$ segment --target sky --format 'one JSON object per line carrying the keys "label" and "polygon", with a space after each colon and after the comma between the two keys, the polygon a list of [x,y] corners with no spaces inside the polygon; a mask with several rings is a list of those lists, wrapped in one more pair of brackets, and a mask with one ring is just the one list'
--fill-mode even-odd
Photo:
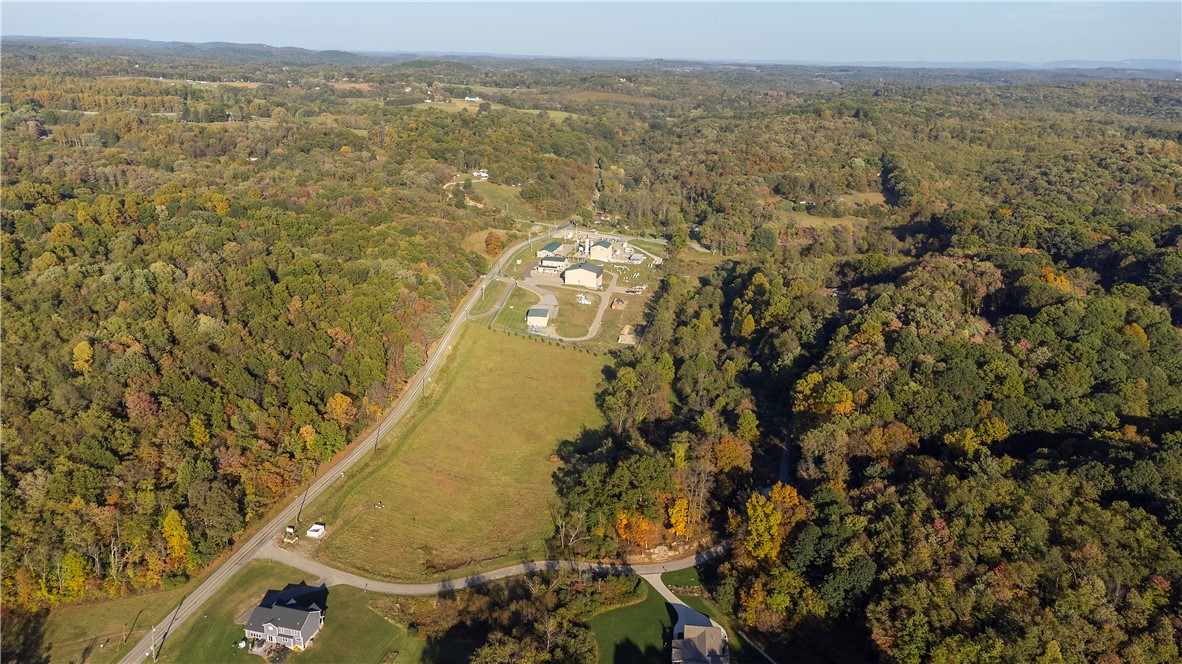
{"label": "sky", "polygon": [[289,2],[285,3],[208,3],[8,2],[0,3],[0,23],[4,35],[79,37],[114,37],[193,42],[221,41],[355,51],[479,53],[544,56],[814,62],[965,62],[1000,61],[1036,63],[1064,60],[1182,59],[1182,2],[1055,2],[971,3],[967,2],[625,3],[496,3],[492,2],[378,3]]}

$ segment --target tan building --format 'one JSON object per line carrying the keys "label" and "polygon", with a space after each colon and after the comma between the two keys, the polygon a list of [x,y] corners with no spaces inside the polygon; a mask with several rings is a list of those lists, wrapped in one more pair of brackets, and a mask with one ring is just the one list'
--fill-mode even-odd
{"label": "tan building", "polygon": [[603,267],[585,262],[568,268],[563,272],[562,277],[565,284],[579,286],[592,289],[599,289],[602,285]]}
{"label": "tan building", "polygon": [[614,248],[612,243],[607,240],[600,240],[590,246],[588,256],[589,260],[607,261],[611,260],[614,253]]}
{"label": "tan building", "polygon": [[537,272],[545,274],[559,274],[566,268],[566,260],[560,257],[547,257],[540,260],[537,267]]}
{"label": "tan building", "polygon": [[536,258],[542,258],[560,256],[562,248],[562,242],[554,241],[548,243],[536,251]]}

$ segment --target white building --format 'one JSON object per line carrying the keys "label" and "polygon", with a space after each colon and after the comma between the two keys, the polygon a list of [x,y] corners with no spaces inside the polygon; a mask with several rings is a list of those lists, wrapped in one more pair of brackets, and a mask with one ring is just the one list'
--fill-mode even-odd
{"label": "white building", "polygon": [[536,307],[528,310],[526,317],[527,326],[531,328],[543,328],[548,325],[550,313],[549,309],[542,307]]}

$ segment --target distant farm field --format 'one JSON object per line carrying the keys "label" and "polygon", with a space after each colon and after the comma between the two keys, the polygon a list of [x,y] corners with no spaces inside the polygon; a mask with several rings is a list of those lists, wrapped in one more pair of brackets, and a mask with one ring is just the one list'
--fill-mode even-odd
{"label": "distant farm field", "polygon": [[638,97],[621,93],[602,91],[580,91],[565,95],[565,99],[577,103],[614,102],[619,103],[642,104],[651,104],[659,102],[659,99],[644,97]]}
{"label": "distant farm field", "polygon": [[[432,109],[447,112],[477,112],[482,102],[466,101],[458,98],[443,102],[425,102],[413,104],[413,107],[421,109]],[[544,109],[519,109],[489,102],[492,110],[509,110],[524,113],[535,114],[547,113],[552,121],[560,122],[575,114],[569,112]]]}
{"label": "distant farm field", "polygon": [[378,459],[349,482],[340,483],[304,511],[305,519],[327,521],[329,534],[315,555],[321,561],[360,574],[393,581],[415,581],[453,577],[517,560],[544,556],[543,542],[552,530],[550,510],[557,500],[551,477],[558,464],[552,456],[561,441],[578,438],[582,430],[603,425],[593,397],[607,360],[603,357],[470,324],[462,332],[442,373],[428,393],[427,405],[383,441]]}

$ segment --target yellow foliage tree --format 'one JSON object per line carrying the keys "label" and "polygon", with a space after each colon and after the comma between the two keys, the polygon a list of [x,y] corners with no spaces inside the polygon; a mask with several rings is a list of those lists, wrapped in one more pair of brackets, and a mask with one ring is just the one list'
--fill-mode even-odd
{"label": "yellow foliage tree", "polygon": [[175,509],[171,509],[165,517],[163,525],[163,534],[165,539],[168,564],[175,569],[191,570],[193,566],[191,555],[192,545],[188,534],[185,520]]}
{"label": "yellow foliage tree", "polygon": [[684,497],[678,497],[670,507],[669,510],[670,531],[676,536],[688,538],[690,536],[689,513],[689,508],[688,499]]}
{"label": "yellow foliage tree", "polygon": [[198,447],[204,447],[210,440],[211,436],[199,416],[191,416],[190,421],[190,438],[193,444]]}
{"label": "yellow foliage tree", "polygon": [[311,449],[313,443],[316,435],[316,430],[311,424],[305,424],[299,430],[299,435],[304,441],[307,447]]}
{"label": "yellow foliage tree", "polygon": [[338,423],[344,428],[351,424],[356,414],[352,402],[351,398],[341,393],[337,393],[326,402],[325,413],[325,417]]}
{"label": "yellow foliage tree", "polygon": [[1123,327],[1121,331],[1123,335],[1146,348],[1149,348],[1150,342],[1144,329],[1138,324],[1134,322]]}
{"label": "yellow foliage tree", "polygon": [[73,349],[73,369],[76,371],[86,375],[93,369],[93,360],[94,354],[93,349],[88,341],[84,340],[76,345]]}
{"label": "yellow foliage tree", "polygon": [[769,562],[775,559],[778,554],[783,537],[781,526],[783,515],[769,499],[760,493],[754,493],[746,502],[747,524],[747,534],[744,540],[745,546],[755,560]]}
{"label": "yellow foliage tree", "polygon": [[90,574],[90,564],[86,557],[74,550],[70,550],[63,557],[60,564],[60,589],[63,596],[69,599],[76,599],[85,596],[86,582]]}

